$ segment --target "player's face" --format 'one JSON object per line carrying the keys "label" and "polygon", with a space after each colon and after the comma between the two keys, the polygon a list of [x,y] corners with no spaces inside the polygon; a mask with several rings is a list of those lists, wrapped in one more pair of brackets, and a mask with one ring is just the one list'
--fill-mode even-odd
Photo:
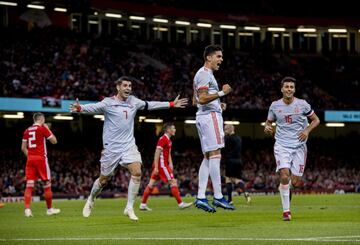
{"label": "player's face", "polygon": [[121,98],[127,99],[131,93],[132,91],[132,83],[129,81],[122,81],[120,85],[119,83],[117,86],[118,93]]}
{"label": "player's face", "polygon": [[221,64],[223,60],[223,56],[222,51],[216,51],[216,52],[209,56],[207,58],[210,64],[211,69],[214,70],[219,70]]}
{"label": "player's face", "polygon": [[294,97],[295,89],[295,84],[292,82],[284,82],[283,87],[282,85],[281,91],[283,94],[283,98],[288,99],[292,99]]}
{"label": "player's face", "polygon": [[36,122],[37,124],[42,125],[45,123],[45,117],[42,116],[38,118]]}
{"label": "player's face", "polygon": [[176,129],[174,125],[172,125],[167,131],[170,136],[174,136],[176,132]]}

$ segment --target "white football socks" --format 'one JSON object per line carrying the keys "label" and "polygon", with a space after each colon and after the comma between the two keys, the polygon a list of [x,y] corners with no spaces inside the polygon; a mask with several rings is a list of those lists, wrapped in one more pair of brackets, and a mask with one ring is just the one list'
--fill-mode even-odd
{"label": "white football socks", "polygon": [[128,193],[127,208],[133,209],[134,204],[136,197],[137,197],[140,185],[140,181],[141,177],[139,176],[131,176],[128,187]]}
{"label": "white football socks", "polygon": [[219,199],[220,199],[223,197],[221,187],[221,182],[220,165],[221,155],[213,155],[215,156],[211,156],[209,160],[209,171],[211,179],[214,192],[214,198]]}
{"label": "white football socks", "polygon": [[206,197],[206,190],[208,181],[209,173],[209,160],[205,158],[204,158],[201,164],[199,169],[198,180],[199,181],[198,186],[198,193],[197,198],[201,199],[205,199]]}
{"label": "white football socks", "polygon": [[283,210],[283,212],[287,212],[290,211],[290,202],[289,198],[290,192],[289,184],[285,185],[284,185],[280,183],[279,188]]}

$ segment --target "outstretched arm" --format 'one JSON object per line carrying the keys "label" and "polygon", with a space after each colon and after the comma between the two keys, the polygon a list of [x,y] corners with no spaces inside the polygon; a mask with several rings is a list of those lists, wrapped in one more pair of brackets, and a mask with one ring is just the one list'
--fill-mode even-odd
{"label": "outstretched arm", "polygon": [[174,99],[176,100],[168,102],[152,101],[148,101],[150,102],[144,101],[145,105],[143,108],[144,109],[153,110],[171,108],[169,107],[181,108],[185,108],[188,103],[188,99],[186,98],[178,98],[181,96],[179,95]]}
{"label": "outstretched arm", "polygon": [[105,109],[106,105],[105,105],[104,101],[98,102],[99,103],[94,103],[83,105],[80,104],[78,98],[77,98],[75,102],[76,103],[71,104],[70,109],[71,112],[78,112],[97,113],[103,113]]}
{"label": "outstretched arm", "polygon": [[72,103],[70,106],[70,112],[81,112],[81,106],[77,97],[75,103]]}

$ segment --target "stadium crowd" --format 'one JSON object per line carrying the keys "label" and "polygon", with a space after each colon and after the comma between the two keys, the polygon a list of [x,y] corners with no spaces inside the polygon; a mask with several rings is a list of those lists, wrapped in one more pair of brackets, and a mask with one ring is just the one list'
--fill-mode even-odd
{"label": "stadium crowd", "polygon": [[[309,143],[309,153],[302,185],[299,191],[308,192],[333,192],[337,191],[352,192],[360,192],[360,176],[359,165],[360,157],[358,153],[348,154],[355,149],[346,146],[340,142],[349,142],[349,137],[338,140],[336,145],[332,140],[311,139]],[[90,148],[68,150],[50,149],[48,154],[51,171],[53,192],[55,197],[72,197],[87,196],[90,190],[95,177],[99,174],[98,151]],[[247,188],[253,192],[276,192],[279,183],[278,176],[274,171],[275,165],[270,140],[253,140],[245,139],[243,157],[243,179]],[[197,176],[198,164],[201,157],[200,146],[189,148],[190,145],[198,145],[197,141],[193,139],[174,140],[174,150],[173,155],[175,172],[182,195],[188,194],[192,195],[196,193],[198,181]],[[15,153],[13,149],[1,149],[0,154],[0,188],[2,196],[22,196],[25,186],[24,173],[25,159],[19,152]],[[126,170],[120,168],[102,195],[124,195],[127,191],[127,184],[130,177]],[[153,149],[143,147],[142,152],[144,166],[141,186],[142,192],[149,180],[151,169],[151,162],[153,158]],[[157,187],[160,193],[169,193],[167,185],[160,183]],[[41,196],[43,188],[36,188],[37,194]],[[224,172],[224,163],[221,168]],[[208,190],[211,191],[211,185]]]}
{"label": "stadium crowd", "polygon": [[[14,30],[3,30],[3,39],[0,45],[0,56],[3,57],[0,66],[0,84],[3,88],[0,92],[1,97],[41,98],[50,96],[55,98],[64,99],[100,100],[104,97],[114,95],[114,81],[122,75],[135,76],[139,80],[134,85],[137,96],[150,100],[166,100],[174,98],[178,93],[191,98],[192,94],[192,80],[197,69],[202,66],[203,62],[201,53],[205,44],[199,43],[188,46],[169,44],[153,41],[142,42],[129,31],[116,37],[103,37],[81,34],[67,30],[59,30],[50,28],[25,32]],[[297,96],[305,99],[316,109],[356,109],[360,102],[356,94],[360,94],[359,77],[360,57],[345,54],[338,56],[330,54],[328,56],[318,55],[288,54],[275,52],[259,47],[259,49],[242,52],[234,50],[225,50],[223,68],[216,74],[219,84],[229,83],[235,91],[225,99],[229,109],[266,109],[273,100],[279,97],[279,81],[286,75],[291,75],[297,78]]]}

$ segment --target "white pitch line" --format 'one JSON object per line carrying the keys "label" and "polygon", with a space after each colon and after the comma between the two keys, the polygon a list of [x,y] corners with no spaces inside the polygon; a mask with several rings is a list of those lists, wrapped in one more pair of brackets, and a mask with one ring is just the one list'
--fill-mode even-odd
{"label": "white pitch line", "polygon": [[65,237],[61,238],[62,237],[56,238],[24,238],[4,239],[0,239],[0,242],[15,241],[79,241],[102,240],[156,240],[160,241],[179,240],[183,241],[186,240],[190,240],[213,241],[293,241],[316,242],[360,242],[360,239],[353,239],[356,238],[360,238],[360,236],[335,236],[333,237],[321,237],[299,238],[253,238],[249,237],[239,238],[219,238],[221,237],[215,238],[193,238],[189,237],[181,238],[178,237],[174,238],[159,237],[159,238],[153,237],[155,238],[147,237],[143,238],[139,237],[138,238],[134,237],[101,237],[103,238],[97,237],[93,238],[89,237],[88,238],[80,237],[69,238]]}

